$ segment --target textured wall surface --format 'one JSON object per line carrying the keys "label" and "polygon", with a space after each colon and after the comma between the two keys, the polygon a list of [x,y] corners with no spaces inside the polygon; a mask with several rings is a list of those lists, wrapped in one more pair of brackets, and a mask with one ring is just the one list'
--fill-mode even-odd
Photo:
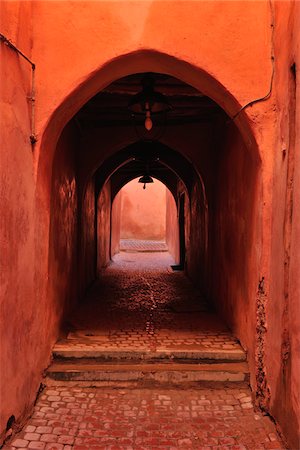
{"label": "textured wall surface", "polygon": [[[95,206],[94,172],[107,157],[135,140],[134,133],[124,129],[95,134],[83,142],[79,130],[63,129],[84,103],[112,81],[132,73],[150,71],[170,74],[190,84],[213,99],[232,117],[246,104],[251,103],[234,118],[236,129],[230,119],[213,131],[205,122],[195,126],[170,128],[162,140],[187,158],[201,176],[205,189],[200,192],[201,182],[192,192],[186,213],[187,251],[199,241],[203,247],[203,229],[209,231],[207,251],[191,257],[187,269],[204,271],[206,287],[213,295],[216,304],[249,352],[252,386],[257,395],[257,402],[278,420],[293,448],[297,440],[297,423],[299,416],[299,391],[297,349],[299,282],[299,88],[299,2],[157,1],[139,2],[75,1],[45,2],[1,1],[1,31],[36,63],[36,101],[35,122],[37,142],[32,150],[29,140],[31,132],[31,66],[10,48],[1,43],[1,171],[1,225],[4,230],[1,257],[1,377],[2,387],[0,429],[4,431],[8,419],[13,413],[19,421],[28,411],[34,401],[42,373],[49,360],[52,344],[58,334],[62,311],[80,298],[96,275]],[[69,280],[76,271],[78,279],[77,299]],[[207,223],[201,231],[206,206]],[[61,266],[67,276],[64,280],[60,271]],[[197,226],[192,233],[195,215]],[[273,56],[276,71],[273,78]]]}
{"label": "textured wall surface", "polygon": [[[0,136],[0,213],[1,235],[0,270],[0,378],[1,382],[0,391],[0,436],[11,415],[21,418],[27,414],[31,407],[39,386],[42,367],[47,364],[51,342],[47,343],[47,351],[39,352],[37,340],[45,346],[45,336],[41,336],[38,319],[42,319],[42,311],[46,304],[42,299],[40,307],[36,310],[35,257],[35,202],[34,197],[35,185],[32,150],[29,139],[31,126],[30,119],[30,111],[27,97],[30,93],[31,85],[31,65],[26,61],[20,60],[17,55],[1,43],[1,65],[0,102],[1,129]],[[31,56],[31,4],[18,3],[1,5],[1,17],[3,21],[1,32],[6,33]],[[25,21],[20,25],[20,15]],[[24,377],[25,366],[27,373]]]}

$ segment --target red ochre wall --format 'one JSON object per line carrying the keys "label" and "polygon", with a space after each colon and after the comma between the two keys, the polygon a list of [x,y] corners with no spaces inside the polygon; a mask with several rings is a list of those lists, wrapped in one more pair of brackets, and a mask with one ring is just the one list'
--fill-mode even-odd
{"label": "red ochre wall", "polygon": [[[268,331],[266,335],[266,352],[268,356],[268,380],[270,384],[270,410],[279,423],[284,433],[288,437],[291,448],[300,448],[299,420],[300,416],[300,313],[300,153],[300,80],[299,72],[300,66],[300,3],[296,1],[289,10],[283,2],[275,2],[275,21],[276,25],[274,39],[275,71],[276,123],[276,133],[273,146],[274,166],[274,180],[272,192],[274,198],[271,231],[271,244],[273,257],[270,261],[270,286],[267,295],[266,308]],[[295,72],[291,69],[294,63]]]}
{"label": "red ochre wall", "polygon": [[59,327],[63,314],[72,308],[77,295],[78,286],[76,282],[77,278],[77,246],[78,224],[78,189],[76,179],[76,171],[75,154],[77,146],[77,135],[76,128],[70,123],[64,130],[57,145],[57,150],[54,161],[54,168],[52,178],[51,207],[50,228],[49,257],[49,278],[48,291],[47,293],[50,311],[48,312],[51,322],[50,329]]}
{"label": "red ochre wall", "polygon": [[[0,117],[1,130],[0,135],[0,233],[1,239],[0,262],[0,381],[0,445],[1,443],[1,432],[5,429],[8,418],[13,415],[20,420],[28,414],[41,381],[42,368],[46,366],[51,348],[48,332],[42,329],[47,326],[46,297],[38,299],[35,266],[36,251],[35,244],[35,181],[32,150],[29,140],[30,130],[30,112],[27,97],[30,93],[31,67],[26,61],[22,61],[6,46],[1,44]],[[18,2],[14,4],[8,3],[0,6],[2,21],[1,32],[8,34],[13,41],[18,43],[29,56],[31,52],[31,29],[32,3]],[[20,16],[25,20],[20,23]]]}
{"label": "red ochre wall", "polygon": [[165,241],[166,235],[166,186],[155,178],[153,183],[147,184],[145,190],[142,183],[138,183],[139,177],[126,184],[122,189],[121,222],[120,239],[127,239],[152,240],[160,240]]}
{"label": "red ochre wall", "polygon": [[[184,2],[88,2],[9,2],[1,1],[1,31],[36,63],[36,106],[35,125],[38,140],[33,150],[30,144],[30,65],[1,42],[1,199],[0,212],[3,241],[1,245],[1,403],[0,430],[4,430],[9,416],[13,414],[20,421],[33,404],[43,371],[50,360],[51,348],[58,334],[62,308],[53,297],[56,291],[62,301],[71,301],[69,278],[77,266],[79,279],[78,300],[95,274],[95,207],[93,173],[97,170],[96,157],[105,159],[117,147],[107,147],[101,139],[95,142],[96,153],[78,139],[82,155],[74,178],[74,162],[71,150],[57,143],[64,126],[87,100],[112,81],[130,73],[149,71],[168,73],[193,85],[214,99],[232,116],[244,105],[259,98],[234,120],[242,135],[224,126],[225,143],[221,147],[226,154],[209,157],[201,143],[192,146],[197,130],[188,136],[179,126],[177,132],[164,136],[163,141],[176,150],[183,151],[201,175],[206,189],[209,237],[208,268],[218,281],[214,288],[216,305],[224,313],[249,352],[252,387],[258,394],[257,401],[280,423],[292,449],[298,447],[297,432],[299,420],[299,361],[296,350],[299,345],[299,221],[299,81],[299,2],[190,1]],[[62,250],[62,240],[53,236],[63,225],[53,212],[54,204],[61,209],[78,244],[76,251],[79,259],[75,265],[75,243]],[[56,268],[63,263],[55,261],[54,255],[67,255],[67,281],[63,284]],[[64,205],[64,191],[71,199],[78,212],[77,222],[71,210]],[[264,98],[270,89],[272,69],[271,53],[275,55],[275,70],[271,97]],[[297,65],[297,78],[293,81],[290,69],[294,60]],[[64,188],[60,196],[52,190],[56,182]],[[122,138],[106,130],[112,141]],[[133,58],[117,59],[135,51]],[[185,145],[177,144],[180,133]],[[191,211],[196,208],[191,198]],[[217,243],[224,249],[222,256]],[[55,167],[62,160],[62,168]]]}
{"label": "red ochre wall", "polygon": [[[300,325],[299,303],[300,295],[300,221],[300,147],[300,79],[299,75],[300,61],[300,3],[296,1],[293,13],[294,22],[292,40],[292,56],[296,65],[297,75],[293,81],[294,85],[293,89],[295,106],[295,119],[293,131],[294,164],[292,202],[293,206],[293,216],[290,233],[289,274],[288,286],[289,292],[289,304],[288,317],[290,333],[290,340],[291,356],[289,360],[290,370],[285,377],[285,386],[289,386],[285,395],[285,410],[279,408],[279,401],[277,400],[277,411],[281,411],[280,421],[285,422],[284,431],[287,435],[290,428],[289,415],[284,411],[293,410],[293,429],[290,433],[293,438],[293,442],[297,443],[297,430],[299,440],[300,394],[300,354],[299,350],[300,346],[300,339],[299,335]],[[279,384],[277,398],[281,389]]]}
{"label": "red ochre wall", "polygon": [[215,171],[214,195],[210,207],[210,213],[209,218],[211,223],[210,238],[211,256],[210,295],[213,299],[219,311],[247,349],[249,354],[249,361],[254,379],[255,369],[254,365],[255,335],[252,324],[256,322],[255,309],[255,302],[251,293],[255,292],[257,280],[257,256],[254,246],[255,214],[256,209],[254,203],[256,196],[254,179],[255,181],[257,176],[257,165],[248,152],[240,135],[234,124],[229,124],[223,136],[223,145],[219,150],[219,156]]}

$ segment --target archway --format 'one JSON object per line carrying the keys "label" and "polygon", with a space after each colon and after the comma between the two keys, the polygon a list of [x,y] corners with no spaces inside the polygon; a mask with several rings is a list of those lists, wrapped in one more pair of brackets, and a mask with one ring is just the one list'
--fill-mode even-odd
{"label": "archway", "polygon": [[[171,193],[164,183],[160,182],[157,178],[151,176],[152,182],[143,186],[140,181],[141,177],[137,177],[125,184],[116,195],[112,203],[111,236],[111,254],[112,256],[120,251],[126,251],[137,250],[141,252],[153,251],[169,251],[168,245],[167,222],[175,222],[177,213],[174,199]],[[173,212],[173,217],[169,217],[170,213],[167,210],[167,203],[171,196],[173,200],[174,209]]]}
{"label": "archway", "polygon": [[[201,230],[200,230],[202,245],[202,261],[206,259],[208,226],[207,215],[207,201],[203,181],[200,175],[186,158],[166,145],[156,141],[139,141],[117,152],[102,164],[95,173],[95,186],[98,205],[98,211],[102,211],[100,220],[97,220],[97,229],[98,248],[97,253],[98,257],[97,270],[106,266],[115,251],[109,251],[109,241],[113,242],[113,249],[118,248],[118,239],[113,230],[104,227],[113,219],[109,208],[103,208],[104,197],[111,196],[111,204],[114,205],[115,197],[123,186],[135,177],[143,175],[146,162],[150,165],[151,176],[165,184],[168,190],[167,215],[168,244],[174,259],[179,268],[179,248],[177,232],[178,218],[173,218],[178,215],[179,207],[178,199],[185,192],[188,206],[194,182],[199,185],[199,211],[201,211]],[[185,242],[186,236],[182,235],[181,240]],[[185,212],[189,217],[189,208]],[[99,226],[103,231],[99,234]],[[112,233],[111,239],[108,233]]]}
{"label": "archway", "polygon": [[[257,265],[257,254],[253,242],[256,230],[254,225],[257,218],[256,194],[259,178],[259,156],[247,123],[239,117],[238,122],[241,132],[220,107],[205,94],[214,86],[211,97],[215,99],[222,97],[221,105],[232,111],[235,102],[229,94],[223,92],[219,84],[202,73],[196,83],[196,74],[200,72],[179,62],[177,70],[183,80],[192,79],[195,87],[202,78],[203,88],[199,95],[192,93],[197,101],[198,109],[203,97],[207,103],[205,107],[211,108],[217,115],[213,118],[206,112],[194,122],[182,121],[169,127],[168,133],[161,138],[161,144],[169,148],[173,148],[193,169],[196,174],[201,172],[202,177],[194,180],[192,175],[186,177],[190,199],[184,206],[187,218],[184,233],[189,230],[186,240],[186,272],[201,288],[239,338],[250,352],[254,353],[252,335],[255,322],[254,306],[251,302]],[[111,134],[111,126],[105,126],[100,133],[96,130],[82,135],[83,110],[80,110],[65,128],[60,138],[58,146],[64,151],[64,146],[70,147],[70,139],[74,142],[75,148],[78,144],[76,181],[72,184],[74,176],[70,176],[67,181],[69,187],[67,195],[73,198],[72,188],[78,199],[79,229],[73,233],[76,237],[70,247],[76,245],[75,253],[79,251],[77,266],[77,286],[78,298],[82,297],[86,289],[95,278],[95,262],[97,254],[95,247],[96,199],[95,193],[99,187],[99,173],[105,179],[127,160],[122,158],[114,169],[108,165],[108,172],[102,171],[109,160],[119,154],[121,148],[126,148],[136,140],[133,130],[119,125]],[[157,77],[164,76],[168,79],[175,79],[170,74],[171,67],[175,67],[174,59],[153,58],[153,52],[142,54],[149,57],[149,68],[157,67],[158,62],[169,67],[163,74],[158,73]],[[53,191],[58,191],[65,196],[64,189],[57,188],[67,172],[57,162],[59,158],[59,151],[55,155]],[[58,283],[60,292],[55,292],[56,298],[63,298],[68,289]],[[50,254],[49,262],[58,260],[59,250],[56,255]],[[132,59],[133,67],[139,62],[136,54]],[[114,61],[109,68],[119,67],[119,61]],[[85,107],[90,111],[94,96]],[[177,181],[176,196],[180,193],[181,188]],[[176,78],[177,87],[186,85]],[[53,228],[53,236],[57,235],[56,224]],[[54,201],[53,211],[60,209]],[[57,247],[50,242],[50,251]],[[246,143],[243,138],[246,134],[249,138]],[[105,150],[96,151],[100,146]],[[47,130],[45,136],[45,143],[47,143]],[[67,297],[71,297],[74,293],[68,293]],[[246,327],[243,321],[247,317]],[[78,189],[74,188],[77,180]],[[192,88],[196,93],[200,90]],[[71,212],[68,207],[65,212]]]}

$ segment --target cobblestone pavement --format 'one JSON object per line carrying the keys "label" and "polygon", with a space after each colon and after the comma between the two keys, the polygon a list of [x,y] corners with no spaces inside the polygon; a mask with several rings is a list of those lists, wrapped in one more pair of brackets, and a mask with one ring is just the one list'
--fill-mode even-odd
{"label": "cobblestone pavement", "polygon": [[[57,382],[47,380],[48,385],[38,399],[33,414],[22,431],[5,446],[5,450],[26,449],[46,450],[147,449],[178,449],[187,448],[207,450],[237,450],[284,449],[271,420],[253,409],[250,391],[246,384],[235,383],[235,389],[226,384],[209,385],[202,383],[197,388],[129,387],[125,384],[115,386],[101,385],[90,387],[83,383]],[[100,280],[89,293],[85,302],[70,318],[67,328],[69,338],[64,340],[71,345],[107,345],[113,348],[146,348],[156,350],[162,346],[172,348],[216,347],[225,351],[240,348],[239,344],[226,327],[208,308],[199,290],[195,289],[183,274],[170,269],[171,259],[168,253],[121,253],[114,258],[115,262],[104,271]]]}
{"label": "cobblestone pavement", "polygon": [[159,241],[148,240],[126,239],[121,239],[120,242],[120,250],[122,251],[149,252],[157,252],[168,251],[168,248],[165,242]]}
{"label": "cobblestone pavement", "polygon": [[269,418],[254,412],[249,391],[245,386],[234,389],[199,389],[195,390],[155,389],[118,389],[51,386],[44,391],[38,401],[33,414],[21,433],[13,438],[11,444],[4,446],[5,450],[25,449],[58,450],[122,449],[126,450],[159,449],[179,449],[186,448],[208,450],[238,450],[285,449],[277,434],[274,425]]}
{"label": "cobblestone pavement", "polygon": [[168,253],[126,253],[122,252],[114,257],[114,263],[104,270],[100,279],[89,293],[84,303],[71,316],[67,325],[67,339],[61,341],[59,345],[71,345],[75,348],[80,348],[88,345],[107,350],[142,350],[154,352],[169,350],[188,350],[195,351],[203,349],[208,349],[224,351],[237,350],[241,348],[239,343],[232,335],[225,325],[214,313],[210,311],[200,291],[194,287],[182,272],[173,272],[170,266],[173,262]]}

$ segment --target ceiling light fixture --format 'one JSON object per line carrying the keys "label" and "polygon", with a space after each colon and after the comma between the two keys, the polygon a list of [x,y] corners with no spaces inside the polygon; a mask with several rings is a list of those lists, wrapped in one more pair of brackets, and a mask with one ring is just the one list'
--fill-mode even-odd
{"label": "ceiling light fixture", "polygon": [[139,180],[138,182],[144,184],[143,189],[146,189],[146,184],[151,183],[155,182],[154,181],[152,177],[148,174],[144,174]]}
{"label": "ceiling light fixture", "polygon": [[129,110],[131,111],[133,115],[144,116],[145,118],[144,126],[147,131],[150,132],[153,126],[152,117],[154,115],[166,112],[171,110],[171,106],[168,101],[166,97],[161,93],[154,90],[154,78],[150,74],[146,74],[142,80],[142,91],[134,95],[130,101],[128,105]]}

